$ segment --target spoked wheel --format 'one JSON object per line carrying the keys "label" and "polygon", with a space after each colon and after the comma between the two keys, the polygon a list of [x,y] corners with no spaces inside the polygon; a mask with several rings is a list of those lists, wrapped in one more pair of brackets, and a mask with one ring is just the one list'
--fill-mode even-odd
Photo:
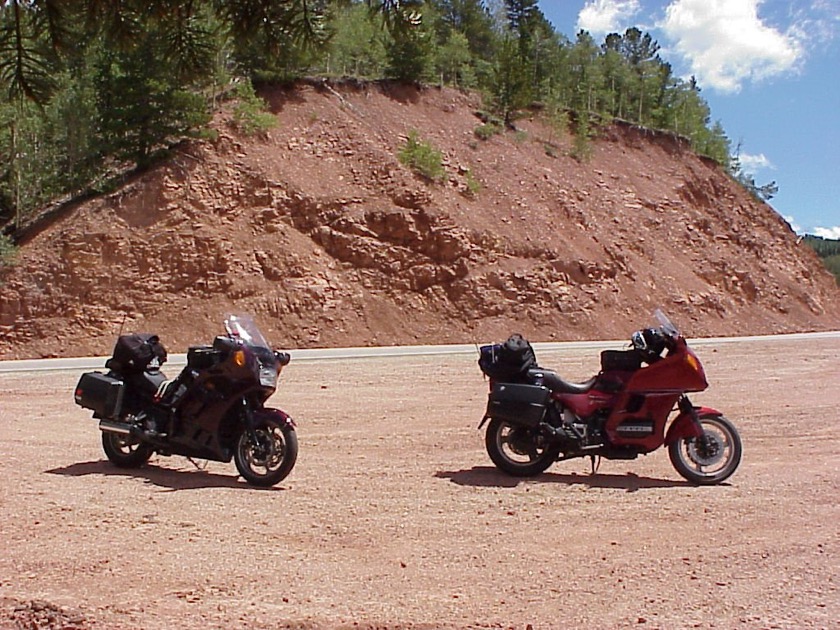
{"label": "spoked wheel", "polygon": [[274,485],[288,476],[295,464],[298,451],[298,443],[296,433],[292,426],[270,419],[265,419],[260,422],[253,435],[247,430],[240,435],[234,455],[235,464],[239,472],[246,481],[255,486],[266,487]]}
{"label": "spoked wheel", "polygon": [[543,472],[556,461],[559,452],[559,448],[546,443],[543,436],[536,431],[530,428],[513,425],[499,419],[490,419],[485,436],[486,449],[493,463],[501,470],[511,475],[521,477],[534,476]]}
{"label": "spoked wheel", "polygon": [[141,466],[149,460],[154,451],[150,446],[141,442],[137,438],[127,435],[110,432],[102,432],[102,445],[107,458],[116,466],[122,468],[136,468]]}
{"label": "spoked wheel", "polygon": [[704,432],[702,437],[681,439],[669,445],[669,458],[678,473],[690,482],[700,485],[712,485],[719,484],[733,474],[741,461],[742,451],[741,439],[737,430],[729,420],[719,415],[701,415],[699,419]]}

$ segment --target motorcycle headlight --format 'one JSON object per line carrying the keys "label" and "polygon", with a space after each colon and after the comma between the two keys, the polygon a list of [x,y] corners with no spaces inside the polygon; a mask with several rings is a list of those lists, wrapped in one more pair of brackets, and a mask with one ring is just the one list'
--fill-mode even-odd
{"label": "motorcycle headlight", "polygon": [[278,372],[276,368],[272,367],[260,367],[259,378],[261,386],[275,388],[278,377]]}

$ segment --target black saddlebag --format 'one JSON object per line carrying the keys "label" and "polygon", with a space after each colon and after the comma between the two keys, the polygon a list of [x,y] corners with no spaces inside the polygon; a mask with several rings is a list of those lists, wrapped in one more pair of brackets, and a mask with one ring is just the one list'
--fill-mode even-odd
{"label": "black saddlebag", "polygon": [[512,424],[536,427],[544,418],[551,391],[547,387],[525,384],[495,383],[489,395],[486,416],[496,419],[503,420]]}
{"label": "black saddlebag", "polygon": [[113,418],[119,416],[121,410],[125,388],[123,381],[98,372],[89,372],[82,375],[76,387],[74,396],[76,404],[82,407],[93,411],[96,418]]}

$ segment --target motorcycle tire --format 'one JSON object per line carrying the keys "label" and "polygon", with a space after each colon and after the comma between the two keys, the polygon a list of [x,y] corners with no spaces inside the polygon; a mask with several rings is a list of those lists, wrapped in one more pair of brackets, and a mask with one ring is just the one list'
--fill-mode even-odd
{"label": "motorcycle tire", "polygon": [[697,485],[714,485],[719,484],[731,476],[739,466],[742,455],[742,443],[737,429],[728,419],[721,415],[704,414],[698,417],[705,433],[702,437],[682,439],[672,443],[668,446],[669,458],[676,471],[688,481]]}
{"label": "motorcycle tire", "polygon": [[260,487],[269,487],[278,483],[288,476],[295,464],[298,452],[298,440],[293,426],[271,419],[263,419],[254,430],[257,439],[255,444],[250,431],[243,431],[238,439],[234,454],[235,465],[239,473],[249,484]]}
{"label": "motorcycle tire", "polygon": [[535,476],[545,471],[556,461],[560,451],[558,446],[541,443],[541,436],[534,430],[526,427],[516,426],[499,419],[491,419],[487,427],[485,438],[486,449],[490,458],[498,469],[510,475],[518,477],[526,477]]}
{"label": "motorcycle tire", "polygon": [[154,452],[153,448],[128,435],[102,431],[102,446],[108,460],[116,466],[122,468],[138,468],[147,462]]}

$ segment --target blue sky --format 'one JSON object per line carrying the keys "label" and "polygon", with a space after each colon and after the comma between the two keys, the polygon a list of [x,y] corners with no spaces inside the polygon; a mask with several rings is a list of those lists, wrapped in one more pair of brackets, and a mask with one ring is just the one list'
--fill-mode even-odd
{"label": "blue sky", "polygon": [[753,174],[758,186],[775,180],[780,190],[769,202],[798,232],[840,239],[840,0],[539,0],[540,8],[556,30],[573,40],[580,29],[588,30],[600,43],[606,34],[635,26],[651,34],[661,47],[660,56],[671,64],[677,76],[696,76],[703,96],[710,106],[713,120],[721,122],[735,149],[740,142],[740,158],[745,171]]}

